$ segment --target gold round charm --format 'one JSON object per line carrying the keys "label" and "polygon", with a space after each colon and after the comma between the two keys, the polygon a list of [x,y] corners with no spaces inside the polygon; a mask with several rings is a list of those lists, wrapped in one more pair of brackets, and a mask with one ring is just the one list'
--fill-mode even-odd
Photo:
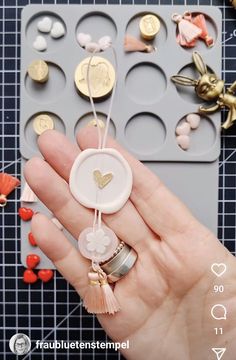
{"label": "gold round charm", "polygon": [[33,125],[34,130],[38,136],[39,135],[40,135],[45,131],[49,129],[54,129],[54,122],[52,118],[49,115],[45,114],[40,114],[34,118]]}
{"label": "gold round charm", "polygon": [[[91,119],[93,120],[89,121],[88,126],[95,126],[96,128],[97,124],[96,119]],[[105,128],[105,124],[104,123],[101,119],[98,119],[98,124],[101,129]]]}
{"label": "gold round charm", "polygon": [[37,82],[42,83],[46,82],[48,80],[49,70],[48,66],[46,62],[42,60],[35,60],[29,65],[28,70],[28,74],[31,79]]}
{"label": "gold round charm", "polygon": [[[115,81],[115,71],[113,65],[109,61],[102,57],[94,56],[90,62],[89,77],[89,81],[91,93],[92,98],[96,100],[100,99],[110,94],[113,88]],[[91,57],[89,57],[80,62],[75,71],[75,85],[80,94],[86,97],[89,97],[89,93],[87,79],[88,65]]]}
{"label": "gold round charm", "polygon": [[147,14],[141,18],[139,25],[141,34],[143,38],[147,40],[151,40],[156,36],[160,29],[160,22],[157,16],[151,14]]}

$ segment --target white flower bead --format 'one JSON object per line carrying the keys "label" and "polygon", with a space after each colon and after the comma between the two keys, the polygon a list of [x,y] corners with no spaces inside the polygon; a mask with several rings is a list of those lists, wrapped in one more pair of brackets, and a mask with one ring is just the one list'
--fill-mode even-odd
{"label": "white flower bead", "polygon": [[87,246],[87,250],[91,251],[95,251],[100,254],[104,254],[105,250],[106,252],[106,247],[110,244],[111,240],[110,239],[105,233],[102,229],[97,230],[97,231],[90,233],[87,234],[86,239],[88,243]]}

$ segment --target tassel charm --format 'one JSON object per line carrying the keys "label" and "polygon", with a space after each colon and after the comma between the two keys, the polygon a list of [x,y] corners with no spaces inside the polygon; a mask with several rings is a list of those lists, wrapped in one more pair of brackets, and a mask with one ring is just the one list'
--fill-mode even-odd
{"label": "tassel charm", "polygon": [[109,284],[108,284],[106,276],[100,280],[100,282],[103,295],[104,307],[105,313],[111,314],[113,315],[120,310],[120,306]]}
{"label": "tassel charm", "polygon": [[89,286],[83,300],[83,304],[86,309],[89,313],[100,314],[114,314],[120,310],[120,307],[110,286],[107,281],[107,276],[103,271],[98,264],[93,264],[93,270],[88,273],[89,282]]}
{"label": "tassel charm", "polygon": [[206,20],[203,14],[200,14],[193,18],[192,23],[198,27],[202,30],[202,32],[200,36],[201,39],[203,39],[208,47],[212,47],[214,45],[214,41],[212,37],[209,35],[206,23]]}
{"label": "tassel charm", "polygon": [[86,309],[89,313],[93,313],[98,314],[103,313],[104,308],[102,291],[101,290],[100,283],[99,278],[100,280],[99,274],[96,272],[92,272],[92,271],[88,273],[89,283],[89,285],[86,293],[83,300],[83,304]]}
{"label": "tassel charm", "polygon": [[10,175],[6,173],[0,173],[0,207],[4,207],[7,203],[7,197],[18,185],[19,187],[20,182],[17,178]]}
{"label": "tassel charm", "polygon": [[143,42],[140,40],[130,35],[126,35],[124,41],[124,50],[127,52],[137,52],[135,51],[141,52],[145,52],[150,53],[156,50],[152,45],[148,45]]}
{"label": "tassel charm", "polygon": [[37,198],[35,194],[29,186],[27,182],[26,182],[22,193],[21,196],[20,201],[25,202],[34,203],[32,202],[37,202]]}
{"label": "tassel charm", "polygon": [[201,35],[202,31],[201,29],[194,24],[189,21],[191,18],[191,14],[189,13],[185,13],[183,17],[180,15],[176,13],[172,15],[172,20],[177,24],[178,28],[177,42],[182,46],[189,47],[187,48],[194,47],[196,43],[196,39]]}

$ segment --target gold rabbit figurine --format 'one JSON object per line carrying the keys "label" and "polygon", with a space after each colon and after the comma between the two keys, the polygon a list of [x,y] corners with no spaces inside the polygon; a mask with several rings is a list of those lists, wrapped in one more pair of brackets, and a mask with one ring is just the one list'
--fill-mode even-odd
{"label": "gold rabbit figurine", "polygon": [[227,129],[233,125],[234,121],[236,121],[236,97],[233,95],[236,90],[236,81],[228,88],[224,91],[224,81],[218,78],[215,73],[210,73],[207,69],[207,67],[204,63],[202,58],[198,52],[193,52],[193,61],[197,69],[201,76],[198,80],[191,79],[191,78],[179,75],[172,76],[171,79],[174,83],[181,85],[188,86],[194,86],[197,94],[201,99],[208,101],[215,101],[215,104],[208,107],[200,106],[199,111],[203,113],[210,113],[214,112],[219,109],[227,107],[229,110],[226,121],[223,123],[222,128]]}
{"label": "gold rabbit figurine", "polygon": [[230,0],[231,5],[235,8],[233,9],[236,9],[236,0]]}

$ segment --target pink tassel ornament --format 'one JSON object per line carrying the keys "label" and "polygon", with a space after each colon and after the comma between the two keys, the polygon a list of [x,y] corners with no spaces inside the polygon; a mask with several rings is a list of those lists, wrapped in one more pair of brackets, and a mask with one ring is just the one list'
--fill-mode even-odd
{"label": "pink tassel ornament", "polygon": [[28,202],[31,203],[36,202],[38,201],[37,197],[30,187],[29,186],[27,182],[26,182],[22,193],[21,196],[20,201],[24,202]]}
{"label": "pink tassel ornament", "polygon": [[20,182],[18,179],[6,173],[0,173],[0,207],[2,207],[6,205],[7,203],[7,197],[18,185],[19,187]]}
{"label": "pink tassel ornament", "polygon": [[200,36],[201,39],[203,39],[208,47],[212,47],[214,45],[214,41],[212,37],[209,35],[206,23],[206,20],[203,14],[200,14],[193,18],[192,23],[202,30],[202,32]]}
{"label": "pink tassel ornament", "polygon": [[148,45],[143,42],[140,40],[130,35],[126,35],[124,41],[124,50],[127,52],[145,52],[149,53],[155,51],[155,49],[152,45]]}
{"label": "pink tassel ornament", "polygon": [[182,46],[189,47],[194,47],[196,43],[196,39],[201,35],[202,31],[202,30],[195,25],[190,21],[191,17],[191,13],[186,13],[182,16],[178,14],[173,14],[172,16],[172,20],[177,24],[178,28],[177,42]]}
{"label": "pink tassel ornament", "polygon": [[84,306],[89,313],[102,314],[112,314],[112,315],[120,310],[120,307],[110,286],[107,281],[107,277],[105,273],[101,269],[98,264],[92,273],[92,271],[88,273],[89,282],[89,286],[84,298],[83,301]]}
{"label": "pink tassel ornament", "polygon": [[104,307],[105,313],[111,314],[113,315],[120,310],[120,306],[118,302],[115,297],[114,293],[111,288],[107,281],[106,277],[104,277],[100,282],[103,295]]}
{"label": "pink tassel ornament", "polygon": [[99,274],[95,272],[89,272],[88,275],[89,281],[89,285],[84,297],[83,302],[83,304],[86,309],[89,313],[92,313],[99,314],[104,312],[104,309],[103,296],[101,288],[99,278],[100,280]]}

